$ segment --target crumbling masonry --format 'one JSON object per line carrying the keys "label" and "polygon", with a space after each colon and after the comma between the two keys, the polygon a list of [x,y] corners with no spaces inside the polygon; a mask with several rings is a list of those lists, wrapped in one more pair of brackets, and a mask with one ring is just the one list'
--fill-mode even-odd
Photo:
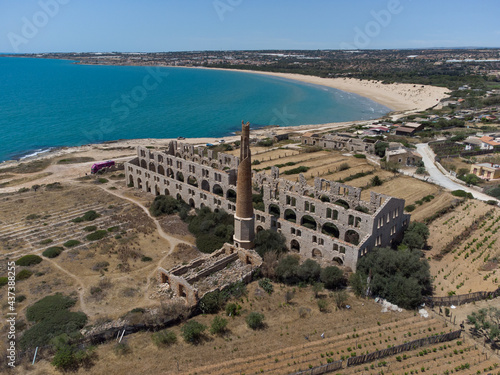
{"label": "crumbling masonry", "polygon": [[[164,194],[183,199],[192,207],[208,206],[212,209],[222,209],[236,216],[236,227],[238,218],[246,219],[239,229],[235,229],[235,246],[242,248],[250,247],[253,240],[252,234],[248,234],[248,224],[253,223],[256,232],[266,228],[280,232],[285,236],[289,249],[306,257],[334,261],[355,270],[357,259],[376,247],[390,246],[392,242],[400,239],[409,222],[410,215],[403,213],[404,200],[372,192],[369,202],[360,200],[361,189],[315,177],[314,187],[308,185],[304,177],[300,174],[298,183],[279,178],[279,168],[273,167],[270,174],[254,173],[251,180],[248,172],[243,175],[248,179],[245,185],[248,190],[251,184],[262,189],[265,211],[246,212],[239,214],[236,209],[237,191],[237,179],[242,177],[238,170],[240,161],[238,157],[212,151],[204,147],[197,147],[172,141],[166,151],[152,151],[144,147],[137,147],[138,156],[125,164],[127,184],[156,195]],[[244,239],[241,230],[247,231]],[[248,196],[243,200],[248,203]]]}

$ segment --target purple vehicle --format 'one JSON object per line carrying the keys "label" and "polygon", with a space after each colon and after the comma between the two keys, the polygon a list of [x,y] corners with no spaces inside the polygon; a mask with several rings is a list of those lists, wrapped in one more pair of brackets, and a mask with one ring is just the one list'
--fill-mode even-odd
{"label": "purple vehicle", "polygon": [[104,162],[99,162],[92,165],[91,170],[91,174],[95,174],[96,173],[100,170],[105,168],[110,167],[115,165],[115,162],[113,161],[106,161]]}

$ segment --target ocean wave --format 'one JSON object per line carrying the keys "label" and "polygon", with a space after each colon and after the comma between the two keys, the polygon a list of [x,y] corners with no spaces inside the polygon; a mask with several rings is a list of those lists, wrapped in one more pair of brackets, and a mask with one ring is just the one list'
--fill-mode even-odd
{"label": "ocean wave", "polygon": [[13,160],[17,160],[19,161],[38,156],[41,154],[47,153],[55,149],[55,147],[47,147],[49,148],[44,148],[33,150],[27,151],[24,153],[19,155],[15,155],[13,156]]}

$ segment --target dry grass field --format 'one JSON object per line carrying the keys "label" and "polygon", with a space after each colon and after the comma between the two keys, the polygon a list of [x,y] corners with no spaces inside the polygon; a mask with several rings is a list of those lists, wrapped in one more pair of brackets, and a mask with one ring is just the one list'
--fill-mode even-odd
{"label": "dry grass field", "polygon": [[[365,300],[350,296],[347,302],[352,308],[337,310],[332,297],[326,293],[321,297],[328,302],[329,308],[327,312],[320,312],[310,287],[295,289],[295,296],[289,304],[285,303],[284,294],[292,288],[274,283],[275,292],[270,296],[253,283],[248,286],[248,295],[237,301],[242,307],[240,316],[228,317],[223,312],[216,314],[228,320],[227,332],[221,336],[206,332],[200,343],[196,345],[186,343],[181,336],[181,325],[169,329],[177,335],[177,343],[167,347],[158,347],[153,344],[150,332],[137,333],[124,338],[128,352],[124,354],[117,351],[116,342],[109,342],[99,346],[93,368],[78,370],[78,374],[148,374],[152,373],[194,375],[273,374],[288,374],[335,361],[401,344],[409,341],[457,330],[456,326],[438,317],[423,318],[410,311],[381,313],[381,306],[372,300]],[[350,374],[417,373],[444,374],[461,367],[463,373],[470,374],[497,369],[499,360],[495,357],[484,353],[474,340],[463,336],[458,340],[428,346],[370,363],[339,370],[336,374]],[[34,366],[28,365],[16,373],[43,374],[54,374],[58,373],[46,360],[42,360]],[[251,311],[264,313],[266,325],[263,329],[254,331],[246,326],[245,317]],[[209,327],[215,315],[200,315],[193,319]]]}

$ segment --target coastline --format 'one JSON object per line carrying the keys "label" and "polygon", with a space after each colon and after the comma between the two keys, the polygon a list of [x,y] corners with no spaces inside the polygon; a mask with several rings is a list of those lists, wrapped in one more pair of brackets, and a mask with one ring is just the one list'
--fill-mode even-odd
{"label": "coastline", "polygon": [[[219,68],[160,66],[164,67],[198,69],[210,69],[266,75],[337,89],[356,94],[374,101],[387,107],[392,110],[388,115],[397,118],[415,112],[422,111],[435,105],[443,98],[447,96],[448,89],[440,87],[397,83],[385,84],[379,81],[364,81],[352,78],[323,78],[314,76],[286,73],[265,72],[252,70],[226,69]],[[70,154],[89,155],[95,153],[94,159],[99,160],[115,157],[125,150],[134,148],[138,145],[149,145],[157,147],[165,147],[174,138],[156,139],[146,138],[144,139],[127,139],[107,141],[100,143],[80,146],[58,147],[39,153],[35,152],[33,156],[23,157],[19,160],[9,160],[0,162],[0,170],[7,167],[30,161],[57,157]],[[310,124],[282,127],[265,127],[251,130],[251,137],[261,137],[273,134],[281,134],[289,132],[302,133],[310,131],[318,131],[339,130],[355,125],[364,125],[378,120],[376,119],[320,124]],[[229,143],[239,138],[233,135],[217,138],[187,138],[181,142],[199,145],[216,142],[222,138]],[[99,156],[102,150],[116,149],[115,153]],[[0,192],[4,192],[5,188],[0,188]]]}
{"label": "coastline", "polygon": [[161,67],[200,69],[240,72],[273,76],[315,85],[324,86],[359,95],[385,106],[395,112],[403,112],[407,114],[415,112],[423,111],[438,104],[440,100],[447,97],[450,90],[448,88],[426,85],[421,85],[401,83],[397,83],[385,84],[380,81],[370,80],[363,80],[352,78],[324,78],[315,76],[289,73],[270,72],[250,70],[219,68],[198,67],[166,66]]}

